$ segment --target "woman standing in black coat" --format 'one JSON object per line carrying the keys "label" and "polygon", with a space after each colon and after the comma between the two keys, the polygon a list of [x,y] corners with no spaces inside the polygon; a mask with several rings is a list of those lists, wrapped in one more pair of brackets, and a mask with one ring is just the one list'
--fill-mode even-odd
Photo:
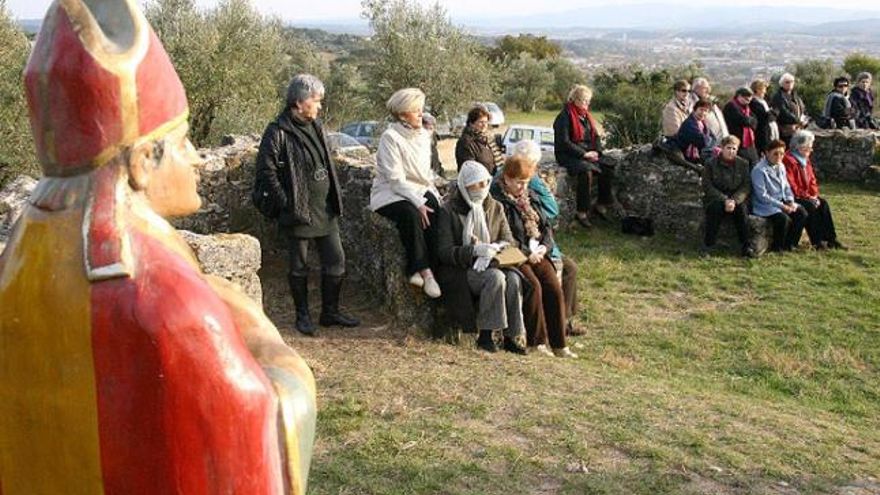
{"label": "woman standing in black coat", "polygon": [[767,82],[759,79],[751,83],[750,87],[753,93],[753,97],[749,105],[753,115],[757,118],[757,127],[755,131],[755,143],[759,155],[763,155],[763,151],[770,142],[779,138],[779,129],[776,121],[777,117],[776,110],[771,109],[766,99],[766,93],[768,86]]}
{"label": "woman standing in black coat", "polygon": [[288,279],[296,310],[296,329],[306,335],[316,335],[317,329],[310,318],[307,279],[309,269],[307,263],[310,239],[317,245],[321,265],[321,285],[322,307],[319,323],[323,326],[337,325],[347,327],[359,326],[358,320],[342,313],[339,309],[339,299],[345,271],[345,257],[340,236],[338,221],[342,211],[341,190],[321,123],[317,118],[324,95],[324,84],[312,75],[303,74],[293,77],[287,91],[287,108],[265,129],[256,161],[256,180],[264,183],[273,203],[282,207],[278,218],[279,230],[288,243],[290,262]]}
{"label": "woman standing in black coat", "polygon": [[595,212],[604,218],[608,206],[613,206],[612,183],[614,171],[613,166],[602,162],[602,146],[599,128],[589,109],[593,91],[585,85],[576,85],[571,89],[565,106],[554,121],[554,150],[557,163],[567,169],[569,175],[574,178],[576,187],[576,218],[581,225],[587,228],[591,227],[589,216],[591,204],[591,190],[594,175],[598,175],[598,200],[595,206]]}
{"label": "woman standing in black coat", "polygon": [[774,95],[770,103],[771,108],[777,112],[777,123],[779,128],[780,138],[787,146],[789,141],[796,131],[803,128],[809,120],[805,112],[805,104],[795,90],[795,77],[789,73],[784,73],[779,80],[779,89]]}

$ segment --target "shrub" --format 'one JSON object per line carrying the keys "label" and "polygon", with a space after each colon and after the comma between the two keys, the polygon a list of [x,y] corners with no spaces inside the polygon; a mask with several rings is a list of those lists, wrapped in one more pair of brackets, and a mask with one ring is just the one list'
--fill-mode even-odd
{"label": "shrub", "polygon": [[0,187],[16,175],[25,174],[36,177],[40,174],[34,149],[22,79],[22,75],[30,49],[26,36],[18,27],[7,10],[5,0],[0,0],[0,136],[4,136],[0,141]]}

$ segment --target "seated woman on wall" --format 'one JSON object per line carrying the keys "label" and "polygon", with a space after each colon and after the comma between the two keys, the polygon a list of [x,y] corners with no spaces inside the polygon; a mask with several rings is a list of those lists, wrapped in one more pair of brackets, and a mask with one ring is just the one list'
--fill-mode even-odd
{"label": "seated woman on wall", "polygon": [[710,101],[710,107],[706,117],[706,123],[713,135],[719,140],[727,136],[729,132],[722,112],[716,103],[716,98],[711,93],[711,86],[708,80],[703,77],[698,77],[693,80],[692,85],[692,91],[689,97],[692,106],[700,99],[704,99]]}
{"label": "seated woman on wall", "polygon": [[521,156],[512,156],[506,161],[502,175],[492,186],[492,196],[503,205],[516,246],[528,256],[528,262],[518,268],[532,287],[526,298],[523,310],[528,345],[543,353],[550,354],[545,345],[549,341],[553,353],[558,357],[577,358],[566,345],[565,333],[566,313],[564,293],[554,266],[547,256],[555,245],[552,229],[543,214],[537,197],[529,191],[528,184],[535,172],[535,164]]}
{"label": "seated woman on wall", "polygon": [[504,156],[494,141],[494,137],[488,132],[490,115],[487,109],[482,105],[477,105],[468,112],[466,126],[456,144],[455,153],[457,165],[459,170],[465,162],[471,160],[481,163],[488,170],[490,174],[494,174],[497,167],[503,164]]}
{"label": "seated woman on wall", "polygon": [[795,202],[794,196],[788,181],[783,160],[785,153],[785,144],[780,140],[775,140],[769,144],[764,156],[751,171],[752,193],[752,215],[768,218],[771,222],[773,227],[773,242],[770,249],[777,252],[793,250],[798,244],[806,221],[807,214],[805,210]]}
{"label": "seated woman on wall", "polygon": [[[535,170],[528,184],[529,191],[538,201],[538,205],[549,224],[553,225],[559,214],[559,206],[555,196],[537,172],[542,153],[539,145],[534,140],[524,140],[519,142],[514,146],[512,156],[524,157]],[[566,335],[582,335],[586,332],[576,324],[575,317],[578,311],[577,292],[577,264],[569,258],[563,255],[557,243],[547,255],[556,269],[557,273],[561,273],[561,280],[565,301],[567,319],[566,328]],[[500,180],[505,167],[501,167],[496,173],[494,181]]]}
{"label": "seated woman on wall", "polygon": [[[493,333],[500,330],[504,333],[503,350],[520,354],[526,354],[522,308],[522,289],[520,276],[515,270],[501,269],[492,266],[492,259],[498,252],[496,243],[504,242],[510,244],[514,242],[502,206],[489,196],[490,176],[483,165],[474,161],[467,161],[462,166],[457,179],[457,187],[451,191],[438,215],[437,252],[440,263],[437,274],[445,295],[445,302],[464,330],[476,328],[479,332],[476,346],[489,352],[497,352]],[[474,309],[474,297],[478,299]]]}
{"label": "seated woman on wall", "polygon": [[395,92],[387,102],[387,107],[394,119],[380,138],[376,158],[376,175],[373,180],[369,208],[394,222],[406,252],[406,274],[410,276],[409,282],[422,289],[431,298],[440,297],[441,292],[432,271],[435,236],[436,211],[440,206],[440,194],[434,184],[434,173],[431,167],[431,137],[422,127],[422,120],[425,94],[417,88],[407,88]]}
{"label": "seated woman on wall", "polygon": [[785,155],[783,161],[786,171],[787,179],[796,201],[807,213],[806,229],[812,246],[817,249],[846,249],[842,244],[838,242],[830,208],[826,200],[819,196],[819,190],[811,158],[813,148],[814,136],[812,132],[800,129],[793,137],[788,151]]}
{"label": "seated woman on wall", "polygon": [[873,118],[874,94],[871,88],[872,80],[872,75],[867,72],[858,73],[855,86],[851,90],[849,99],[855,112],[856,128],[878,130],[878,122]]}
{"label": "seated woman on wall", "polygon": [[701,99],[694,104],[694,108],[691,114],[682,124],[676,135],[672,141],[681,151],[687,160],[696,163],[702,163],[703,160],[702,155],[703,151],[712,147],[716,141],[717,136],[712,134],[706,122],[706,119],[710,111],[712,104],[709,100]]}
{"label": "seated woman on wall", "polygon": [[753,94],[750,88],[742,87],[737,89],[734,96],[725,106],[723,112],[730,133],[740,139],[739,156],[749,161],[749,166],[753,166],[758,161],[758,154],[755,145],[756,138],[755,133],[758,124],[758,120],[752,113],[750,106]]}
{"label": "seated woman on wall", "polygon": [[684,121],[690,114],[692,110],[692,102],[689,97],[690,93],[690,84],[685,80],[679,80],[674,83],[673,90],[673,97],[664,107],[662,113],[662,119],[661,123],[663,136],[667,138],[671,138],[675,136]]}
{"label": "seated woman on wall", "polygon": [[750,87],[753,93],[753,97],[749,105],[752,113],[757,118],[757,126],[755,130],[755,147],[759,154],[762,154],[769,142],[779,138],[779,128],[776,121],[777,117],[777,111],[770,108],[766,98],[768,82],[758,79],[751,83]]}
{"label": "seated woman on wall", "polygon": [[606,217],[607,207],[613,205],[612,185],[614,170],[612,166],[601,161],[602,151],[601,133],[597,123],[590,112],[589,107],[593,93],[589,87],[582,85],[575,85],[569,93],[566,105],[556,118],[553,125],[554,131],[554,150],[557,163],[566,169],[575,180],[576,194],[576,219],[583,227],[588,228],[592,226],[589,220],[589,213],[591,209],[591,192],[594,174],[598,174],[598,200],[594,208],[601,217]]}
{"label": "seated woman on wall", "polygon": [[849,87],[849,79],[846,77],[839,77],[834,79],[834,88],[827,94],[821,120],[820,118],[818,122],[822,128],[852,129],[856,129],[855,118],[855,112],[848,97]]}
{"label": "seated woman on wall", "polygon": [[743,256],[752,257],[756,254],[748,246],[748,198],[751,191],[751,184],[748,162],[737,155],[739,140],[736,136],[731,135],[721,140],[721,154],[708,161],[704,168],[702,181],[704,190],[705,224],[704,250],[709,250],[715,245],[720,225],[724,218],[731,218],[736,228]]}

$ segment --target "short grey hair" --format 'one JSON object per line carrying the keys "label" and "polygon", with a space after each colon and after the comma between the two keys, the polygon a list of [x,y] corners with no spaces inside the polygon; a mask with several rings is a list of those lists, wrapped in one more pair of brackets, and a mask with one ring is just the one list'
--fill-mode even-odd
{"label": "short grey hair", "polygon": [[815,135],[811,131],[805,130],[797,130],[790,140],[790,148],[798,150],[802,147],[812,145],[815,139]]}
{"label": "short grey hair", "polygon": [[533,163],[538,163],[542,157],[542,152],[539,144],[532,140],[523,140],[516,143],[513,147],[512,156],[521,156]]}
{"label": "short grey hair", "polygon": [[873,79],[873,75],[871,73],[867,72],[862,72],[858,74],[856,78],[856,82],[860,82],[863,80],[871,80]]}
{"label": "short grey hair", "polygon": [[323,97],[325,92],[325,87],[321,80],[310,74],[299,74],[292,79],[287,88],[286,101],[288,107],[294,107],[296,103],[304,101],[313,96],[318,96]]}
{"label": "short grey hair", "polygon": [[416,111],[423,109],[425,102],[426,96],[419,88],[405,88],[397,91],[387,101],[386,106],[390,113],[396,117],[405,112]]}
{"label": "short grey hair", "polygon": [[696,90],[698,88],[705,86],[710,86],[708,79],[704,77],[698,77],[693,79],[692,84],[691,83],[692,90]]}
{"label": "short grey hair", "polygon": [[588,101],[592,99],[593,95],[593,91],[587,85],[578,84],[573,86],[569,92],[567,99],[569,102]]}
{"label": "short grey hair", "polygon": [[778,84],[781,85],[787,81],[795,81],[795,76],[790,73],[786,72],[779,77]]}

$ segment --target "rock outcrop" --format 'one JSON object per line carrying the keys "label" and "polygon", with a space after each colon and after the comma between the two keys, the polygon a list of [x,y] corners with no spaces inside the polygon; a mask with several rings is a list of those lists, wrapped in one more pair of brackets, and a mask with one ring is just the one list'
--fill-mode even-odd
{"label": "rock outcrop", "polygon": [[820,182],[832,180],[863,183],[868,180],[871,173],[871,167],[878,164],[878,155],[880,155],[880,133],[866,130],[813,130],[816,136],[813,153],[813,161],[815,166],[817,177]]}

